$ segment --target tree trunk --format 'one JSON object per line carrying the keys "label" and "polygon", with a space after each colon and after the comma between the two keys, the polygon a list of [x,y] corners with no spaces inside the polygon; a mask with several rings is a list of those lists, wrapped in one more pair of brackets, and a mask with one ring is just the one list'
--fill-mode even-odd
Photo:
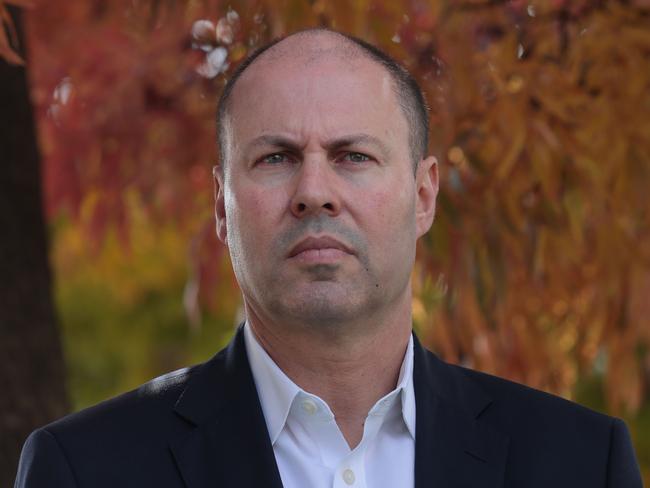
{"label": "tree trunk", "polygon": [[[47,243],[41,190],[40,159],[37,144],[37,139],[25,68],[8,64],[0,59],[0,486],[13,486],[20,450],[27,435],[35,428],[65,414],[69,410],[64,382],[64,364],[51,293],[51,276],[48,263]],[[12,14],[21,39],[21,16],[16,9],[11,9]],[[20,39],[20,45],[24,47],[24,40]]]}

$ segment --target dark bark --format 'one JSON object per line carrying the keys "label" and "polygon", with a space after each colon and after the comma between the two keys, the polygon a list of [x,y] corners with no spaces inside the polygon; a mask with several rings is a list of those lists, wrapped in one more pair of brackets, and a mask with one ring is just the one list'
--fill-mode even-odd
{"label": "dark bark", "polygon": [[[51,292],[51,276],[48,263],[47,242],[42,201],[40,163],[36,133],[25,68],[8,64],[0,59],[0,486],[13,486],[20,450],[27,435],[35,428],[65,414],[69,410],[64,383],[64,363]],[[21,18],[16,10],[11,10],[21,39]]]}

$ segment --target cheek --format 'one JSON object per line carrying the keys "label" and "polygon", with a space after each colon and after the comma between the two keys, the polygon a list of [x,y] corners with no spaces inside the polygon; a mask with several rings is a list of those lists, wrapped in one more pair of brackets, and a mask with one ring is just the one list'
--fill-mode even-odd
{"label": "cheek", "polygon": [[234,271],[240,286],[245,289],[250,289],[251,283],[255,283],[257,274],[261,269],[264,262],[263,254],[265,245],[269,238],[269,229],[265,224],[269,219],[264,210],[268,207],[256,193],[242,188],[236,188],[231,192],[230,197],[226,202],[226,208],[229,250]]}
{"label": "cheek", "polygon": [[414,200],[411,195],[410,189],[408,187],[401,192],[397,191],[393,188],[379,191],[364,197],[368,211],[375,225],[386,231],[390,228],[401,227],[407,227],[411,225],[415,222],[415,209]]}
{"label": "cheek", "polygon": [[276,225],[278,213],[283,206],[276,193],[243,186],[231,192],[231,197],[226,204],[226,211],[232,234],[238,234],[240,240],[245,240],[251,245],[267,242]]}
{"label": "cheek", "polygon": [[395,267],[400,268],[411,261],[415,251],[416,232],[415,209],[413,198],[409,198],[410,193],[406,191],[400,195],[392,190],[377,193],[369,198],[367,207],[369,227],[367,231],[370,244],[375,250],[375,257],[387,263],[392,262]]}

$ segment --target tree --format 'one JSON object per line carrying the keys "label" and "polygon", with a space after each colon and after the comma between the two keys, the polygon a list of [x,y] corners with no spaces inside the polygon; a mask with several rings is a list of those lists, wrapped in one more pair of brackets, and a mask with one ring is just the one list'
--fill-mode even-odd
{"label": "tree", "polygon": [[[425,337],[443,356],[570,396],[577,377],[604,358],[609,359],[607,396],[613,409],[638,409],[644,397],[650,335],[643,297],[649,286],[648,212],[644,189],[649,181],[650,140],[646,135],[650,35],[645,2],[594,1],[566,2],[439,1],[427,7],[385,2],[289,2],[280,7],[272,1],[240,1],[221,7],[211,3],[116,2],[109,9],[84,2],[67,2],[65,7],[40,6],[40,14],[31,18],[38,118],[45,143],[47,206],[51,215],[63,209],[76,214],[85,202],[91,234],[101,239],[103,225],[115,224],[128,241],[124,195],[136,193],[153,218],[182,219],[206,209],[214,147],[213,104],[226,73],[249,51],[266,40],[299,28],[322,25],[349,31],[377,43],[406,64],[421,81],[431,105],[433,149],[442,163],[442,190],[439,217],[430,239],[420,247],[416,308],[427,312],[415,317]],[[186,196],[199,193],[201,201]]]}
{"label": "tree", "polygon": [[[0,397],[0,461],[0,486],[12,486],[19,454],[22,443],[31,430],[68,412],[63,359],[51,295],[51,277],[47,257],[47,238],[42,209],[40,170],[40,159],[37,146],[36,133],[25,68],[0,59],[0,105],[4,113],[0,121],[0,153],[3,164],[0,179],[0,271],[2,278],[0,282],[0,377],[3,393]],[[21,15],[14,10],[15,24],[21,34]]]}
{"label": "tree", "polygon": [[128,207],[135,198],[153,221],[193,222],[197,229],[191,258],[197,302],[206,310],[217,302],[208,285],[222,278],[204,229],[209,227],[210,164],[214,157],[213,105],[227,73],[253,48],[274,37],[300,28],[322,26],[344,30],[376,43],[406,64],[423,85],[431,108],[432,148],[441,163],[441,196],[435,228],[418,249],[414,305],[416,325],[423,339],[444,357],[572,398],[582,377],[599,377],[609,412],[634,416],[647,404],[650,381],[650,309],[650,211],[645,193],[650,185],[650,4],[645,0],[510,0],[366,1],[238,0],[223,5],[208,1],[188,2],[139,1],[42,3],[28,21],[36,116],[44,148],[46,209],[51,222],[64,213],[84,227],[98,247],[114,228],[127,248],[133,226]]}

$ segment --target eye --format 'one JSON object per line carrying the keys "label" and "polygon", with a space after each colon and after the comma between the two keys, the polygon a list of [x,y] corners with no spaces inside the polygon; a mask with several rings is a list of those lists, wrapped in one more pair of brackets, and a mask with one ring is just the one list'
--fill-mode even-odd
{"label": "eye", "polygon": [[286,155],[282,153],[274,153],[266,156],[260,159],[260,163],[271,165],[275,165],[286,162],[288,159]]}
{"label": "eye", "polygon": [[360,163],[368,161],[372,160],[371,159],[370,157],[362,153],[356,152],[349,152],[344,155],[344,160],[349,161],[353,163]]}

